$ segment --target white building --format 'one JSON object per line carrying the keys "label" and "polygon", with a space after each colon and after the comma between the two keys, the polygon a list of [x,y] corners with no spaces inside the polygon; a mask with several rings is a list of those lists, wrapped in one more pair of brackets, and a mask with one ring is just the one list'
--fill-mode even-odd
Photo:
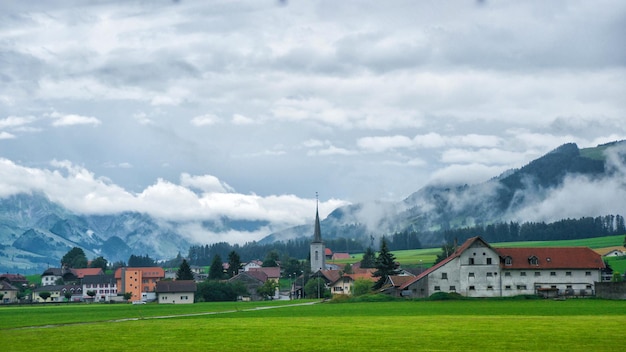
{"label": "white building", "polygon": [[559,295],[575,295],[586,296],[595,294],[594,284],[601,281],[601,272],[605,265],[600,255],[586,247],[530,248],[494,248],[478,236],[469,239],[450,256],[399,287],[394,294],[409,297],[426,297],[438,292],[453,292],[469,297],[488,297],[511,296],[527,294],[541,294],[547,297]]}

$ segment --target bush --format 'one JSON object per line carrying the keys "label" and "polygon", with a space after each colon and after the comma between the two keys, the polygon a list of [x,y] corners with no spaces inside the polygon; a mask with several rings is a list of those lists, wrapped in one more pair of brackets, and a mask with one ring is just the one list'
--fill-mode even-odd
{"label": "bush", "polygon": [[437,301],[446,300],[458,300],[465,299],[467,298],[459,294],[454,292],[438,292],[429,296],[429,300]]}

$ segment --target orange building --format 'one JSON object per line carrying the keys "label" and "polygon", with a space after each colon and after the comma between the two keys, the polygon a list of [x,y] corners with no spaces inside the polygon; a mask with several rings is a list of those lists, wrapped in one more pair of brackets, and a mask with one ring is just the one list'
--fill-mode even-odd
{"label": "orange building", "polygon": [[156,288],[156,283],[160,280],[164,278],[165,274],[164,269],[160,267],[137,267],[133,268],[129,267],[121,267],[116,270],[115,277],[119,293],[123,294],[128,292],[132,293],[131,301],[142,300],[142,293],[147,292],[155,292]]}

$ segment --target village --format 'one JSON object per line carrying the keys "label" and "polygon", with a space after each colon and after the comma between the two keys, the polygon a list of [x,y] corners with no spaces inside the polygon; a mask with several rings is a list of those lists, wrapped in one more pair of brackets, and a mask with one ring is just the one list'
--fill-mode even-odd
{"label": "village", "polygon": [[[331,263],[334,259],[350,258],[349,253],[334,253],[324,246],[319,223],[319,215],[316,211],[313,239],[310,244],[310,274],[286,273],[280,265],[268,267],[258,260],[245,263],[226,282],[243,284],[247,293],[237,296],[238,300],[293,299],[355,295],[355,285],[361,284],[370,292],[405,298],[426,298],[438,293],[449,293],[467,297],[508,297],[524,295],[536,295],[547,298],[568,297],[586,297],[625,298],[623,285],[616,289],[613,276],[603,260],[603,256],[623,256],[624,252],[618,248],[602,254],[586,247],[555,247],[495,248],[480,237],[472,237],[459,246],[447,257],[429,268],[417,271],[404,269],[396,262],[391,263],[390,271],[381,274],[381,268],[361,268],[360,261],[346,267]],[[205,267],[189,267],[194,279],[177,279],[177,271],[158,267],[120,267],[108,275],[100,268],[49,268],[41,274],[41,284],[35,285],[19,274],[0,274],[0,301],[4,304],[18,303],[75,302],[131,302],[136,305],[155,301],[161,304],[190,304],[197,301],[197,285],[208,279]],[[306,294],[305,285],[311,280],[315,280],[317,292]],[[280,279],[288,278],[288,290],[280,290]],[[25,289],[30,289],[30,296],[24,295]],[[223,263],[222,269],[226,271],[228,263]],[[270,287],[270,291],[260,289]]]}

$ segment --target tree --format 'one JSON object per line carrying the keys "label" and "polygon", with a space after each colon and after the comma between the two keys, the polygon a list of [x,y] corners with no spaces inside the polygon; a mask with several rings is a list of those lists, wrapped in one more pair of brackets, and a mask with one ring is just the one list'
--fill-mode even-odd
{"label": "tree", "polygon": [[219,255],[215,255],[210,267],[208,275],[208,279],[211,280],[219,280],[223,279],[224,274],[223,270],[223,266],[221,257]]}
{"label": "tree", "polygon": [[40,298],[44,300],[44,302],[48,300],[47,299],[51,296],[51,293],[47,291],[43,291],[38,294]]}
{"label": "tree", "polygon": [[89,297],[93,299],[95,297],[96,293],[96,291],[92,290],[88,290],[86,293]]}
{"label": "tree", "polygon": [[275,250],[271,250],[271,251],[267,253],[265,258],[262,264],[262,267],[276,267],[278,266],[277,262],[279,261],[279,253]]}
{"label": "tree", "polygon": [[364,279],[356,279],[354,283],[352,289],[352,296],[356,296],[355,297],[363,295],[371,292],[372,285],[371,281]]}
{"label": "tree", "polygon": [[330,291],[326,288],[325,281],[321,278],[317,277],[311,279],[306,283],[304,288],[306,297],[309,298],[313,298],[330,297]]}
{"label": "tree", "polygon": [[620,273],[616,271],[614,271],[612,275],[611,281],[614,282],[620,282],[622,281],[622,277]]}
{"label": "tree", "polygon": [[68,301],[71,299],[72,295],[72,293],[68,291],[67,290],[64,294],[65,299]]}
{"label": "tree", "polygon": [[375,266],[375,253],[372,248],[373,247],[368,247],[363,255],[363,257],[361,261],[361,268],[374,268]]}
{"label": "tree", "polygon": [[106,271],[108,264],[108,262],[104,257],[100,256],[91,261],[90,267],[93,268],[100,268],[104,271],[102,272]]}
{"label": "tree", "polygon": [[2,301],[4,297],[4,294],[2,293],[0,293],[0,301]]}
{"label": "tree", "polygon": [[129,258],[128,262],[128,266],[133,267],[156,267],[158,266],[155,260],[151,258],[147,255],[143,256],[139,256],[131,255]]}
{"label": "tree", "polygon": [[348,263],[346,263],[343,270],[345,274],[351,274],[353,273],[352,269],[352,265]]}
{"label": "tree", "polygon": [[191,270],[190,266],[184,258],[176,274],[176,279],[179,280],[194,280],[194,275],[192,271]]}
{"label": "tree", "polygon": [[399,273],[398,269],[398,264],[394,255],[389,251],[386,239],[382,236],[381,243],[381,248],[378,255],[376,259],[376,270],[373,275],[375,277],[379,277],[378,281],[374,284],[373,288],[378,289],[382,287],[386,280],[388,276],[395,275]]}
{"label": "tree", "polygon": [[74,247],[66,253],[61,260],[61,264],[63,267],[74,268],[87,268],[88,261],[83,249],[78,247]]}
{"label": "tree", "polygon": [[283,274],[283,278],[295,277],[299,276],[302,272],[303,266],[302,262],[301,262],[295,258],[292,258],[286,255],[281,262],[281,267]]}
{"label": "tree", "polygon": [[123,295],[124,300],[127,301],[131,299],[133,295],[132,292],[125,292]]}
{"label": "tree", "polygon": [[257,288],[257,292],[258,294],[266,299],[269,297],[271,299],[275,294],[277,286],[278,288],[278,283],[272,280],[266,280],[263,285],[262,285]]}
{"label": "tree", "polygon": [[437,255],[436,259],[434,264],[437,264],[451,255],[456,251],[455,246],[446,242],[441,246],[442,251],[441,253]]}
{"label": "tree", "polygon": [[238,296],[248,295],[246,287],[242,282],[231,282],[209,281],[204,281],[197,286],[197,300],[201,302],[226,301],[236,301]]}
{"label": "tree", "polygon": [[228,266],[227,273],[228,277],[233,277],[238,274],[239,270],[241,266],[241,260],[239,255],[236,251],[232,250],[228,255]]}

